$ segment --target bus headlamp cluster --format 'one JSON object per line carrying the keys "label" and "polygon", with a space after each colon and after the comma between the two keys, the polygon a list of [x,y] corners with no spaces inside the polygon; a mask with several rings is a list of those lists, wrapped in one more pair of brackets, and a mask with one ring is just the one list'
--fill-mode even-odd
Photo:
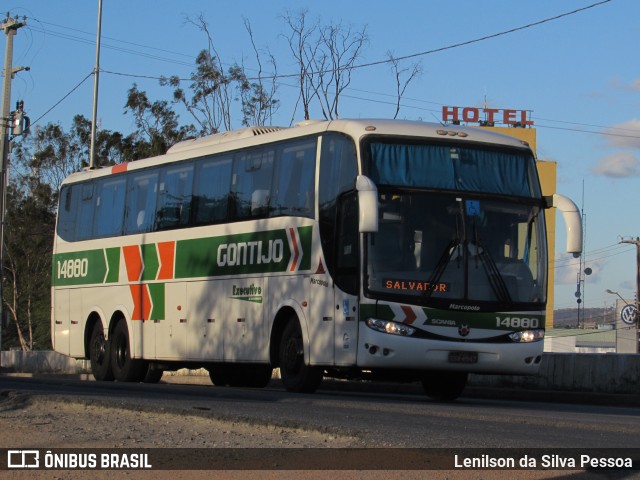
{"label": "bus headlamp cluster", "polygon": [[416,329],[408,325],[401,323],[390,321],[373,318],[368,318],[366,321],[367,326],[374,330],[384,333],[395,335],[404,336],[410,336],[415,333]]}
{"label": "bus headlamp cluster", "polygon": [[543,340],[546,332],[542,329],[536,329],[534,330],[528,330],[511,333],[509,336],[512,341],[522,343],[528,343]]}

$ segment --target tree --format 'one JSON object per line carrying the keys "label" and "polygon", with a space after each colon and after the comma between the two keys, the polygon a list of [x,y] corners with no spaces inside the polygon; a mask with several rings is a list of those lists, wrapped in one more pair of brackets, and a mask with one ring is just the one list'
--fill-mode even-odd
{"label": "tree", "polygon": [[132,113],[137,130],[124,139],[120,147],[122,151],[123,159],[128,160],[135,160],[164,154],[174,144],[195,135],[196,131],[194,125],[179,126],[177,114],[171,108],[168,101],[156,101],[152,103],[145,92],[139,90],[135,84],[129,89],[124,113]]}
{"label": "tree", "polygon": [[[408,67],[400,68],[400,61],[396,59],[390,51],[386,53],[390,62],[391,68],[395,78],[396,86],[396,109],[393,118],[397,118],[401,105],[401,100],[408,86],[411,82],[422,74],[422,67],[420,63],[413,63]],[[407,77],[403,78],[404,74]]]}
{"label": "tree", "polygon": [[5,336],[4,346],[18,345],[23,351],[38,348],[48,348],[50,344],[50,301],[48,293],[50,288],[52,243],[55,220],[55,196],[50,186],[32,177],[26,186],[12,183],[7,191],[7,203],[3,273],[4,280],[3,287],[4,298],[3,309],[9,314],[10,326]]}
{"label": "tree", "polygon": [[[221,58],[216,48],[206,20],[201,16],[194,20],[187,19],[205,34],[208,48],[202,49],[196,58],[196,70],[190,74],[190,84],[186,91],[182,86],[183,80],[176,76],[160,79],[160,85],[173,87],[173,96],[172,103],[182,105],[195,121],[200,136],[218,133],[222,130],[232,130],[234,114],[233,109],[237,99],[234,95],[234,91],[238,91],[243,125],[262,125],[270,122],[273,114],[279,103],[275,96],[278,88],[274,80],[268,88],[263,76],[262,63],[262,55],[256,45],[249,20],[244,20],[245,26],[250,38],[258,66],[258,74],[257,81],[253,81],[247,76],[244,66],[235,63],[225,71]],[[277,73],[275,58],[267,52],[268,61]]]}
{"label": "tree", "polygon": [[249,21],[245,17],[244,21],[245,27],[250,38],[258,68],[257,81],[251,83],[247,78],[244,67],[235,66],[232,77],[236,83],[241,96],[241,101],[243,117],[243,125],[247,126],[252,125],[266,125],[271,124],[272,118],[280,103],[276,96],[277,88],[277,84],[275,80],[277,76],[277,68],[275,57],[267,50],[268,61],[272,68],[270,87],[266,87],[263,71],[261,54],[256,45],[252,29]]}
{"label": "tree", "polygon": [[[42,127],[33,128],[33,135],[16,144],[12,155],[14,170],[12,174],[22,182],[26,182],[29,177],[36,177],[42,183],[50,186],[53,192],[57,191],[64,178],[72,173],[77,172],[88,166],[90,143],[91,121],[82,115],[76,115],[68,132],[58,123],[50,123]],[[96,166],[117,164],[127,160],[123,147],[126,143],[121,133],[98,129],[97,133]]]}
{"label": "tree", "polygon": [[298,66],[299,99],[302,103],[304,116],[307,121],[310,117],[310,104],[315,97],[318,101],[324,119],[339,119],[340,97],[351,82],[351,73],[364,48],[368,43],[368,36],[366,26],[357,31],[350,26],[345,26],[340,23],[320,26],[318,22],[308,26],[306,10],[294,15],[290,13],[285,15],[284,20],[290,31],[287,37],[290,49]]}

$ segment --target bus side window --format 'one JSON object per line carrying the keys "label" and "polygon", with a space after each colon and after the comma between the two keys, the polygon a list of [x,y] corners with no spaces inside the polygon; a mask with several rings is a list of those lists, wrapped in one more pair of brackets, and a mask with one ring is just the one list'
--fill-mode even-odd
{"label": "bus side window", "polygon": [[339,201],[338,226],[336,248],[336,262],[335,275],[336,285],[346,292],[355,295],[358,293],[358,274],[359,252],[358,207],[357,196],[354,194],[348,194],[341,197]]}
{"label": "bus side window", "polygon": [[287,215],[313,217],[315,209],[315,191],[314,186],[315,172],[316,140],[306,140],[303,144],[287,145],[281,150],[277,163],[277,172],[274,178],[274,182],[271,206],[271,216]]}
{"label": "bus side window", "polygon": [[337,252],[335,252],[336,243],[337,201],[340,194],[355,188],[355,179],[358,173],[355,146],[352,140],[345,136],[338,134],[325,134],[322,138],[322,146],[320,162],[320,173],[318,199],[320,236],[323,251],[327,265],[332,275]]}
{"label": "bus side window", "polygon": [[155,224],[155,216],[158,185],[158,171],[147,172],[134,174],[129,177],[127,192],[127,213],[125,223],[125,234],[131,234],[148,232],[152,231]]}
{"label": "bus side window", "polygon": [[120,235],[122,232],[122,221],[124,217],[125,205],[126,183],[126,177],[121,175],[114,178],[107,177],[107,179],[100,182],[97,188],[96,209],[94,223],[94,238]]}
{"label": "bus side window", "polygon": [[75,241],[77,220],[76,218],[78,197],[81,186],[79,185],[72,185],[70,186],[65,186],[61,189],[59,206],[57,232],[60,237],[66,241]]}
{"label": "bus side window", "polygon": [[189,224],[191,208],[193,185],[193,175],[194,167],[192,163],[187,165],[173,166],[162,171],[162,181],[160,182],[158,206],[156,214],[156,230],[168,229],[178,227],[184,227]]}
{"label": "bus side window", "polygon": [[88,183],[76,186],[76,188],[81,188],[81,196],[79,200],[78,219],[76,233],[76,240],[84,240],[92,238],[93,234],[92,228],[93,226],[93,218],[95,210],[94,185],[93,183]]}
{"label": "bus side window", "polygon": [[273,148],[263,148],[236,156],[234,164],[234,173],[232,179],[232,197],[235,203],[232,208],[234,220],[243,220],[253,218],[262,218],[268,215],[275,152]]}
{"label": "bus side window", "polygon": [[195,193],[193,198],[194,222],[197,225],[204,225],[218,223],[226,221],[228,216],[229,195],[232,169],[232,160],[229,156],[220,158],[213,158],[200,163],[197,168],[196,177]]}

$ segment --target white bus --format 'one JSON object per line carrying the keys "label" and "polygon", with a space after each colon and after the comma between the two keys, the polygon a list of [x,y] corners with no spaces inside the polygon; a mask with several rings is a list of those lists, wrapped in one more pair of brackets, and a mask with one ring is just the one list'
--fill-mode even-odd
{"label": "white bus", "polygon": [[290,128],[254,127],[179,143],[162,156],[71,175],[61,187],[52,269],[52,340],[55,351],[77,358],[88,358],[96,380],[158,381],[166,369],[206,367],[214,385],[263,387],[271,380],[273,368],[279,368],[284,386],[290,391],[313,392],[324,376],[421,381],[428,396],[450,401],[462,393],[468,373],[531,374],[537,372],[543,349],[548,265],[544,210],[556,205],[566,214],[568,251],[581,252],[581,218],[574,203],[562,196],[542,197],[532,149],[519,140],[474,128],[390,120],[340,120],[302,123]]}

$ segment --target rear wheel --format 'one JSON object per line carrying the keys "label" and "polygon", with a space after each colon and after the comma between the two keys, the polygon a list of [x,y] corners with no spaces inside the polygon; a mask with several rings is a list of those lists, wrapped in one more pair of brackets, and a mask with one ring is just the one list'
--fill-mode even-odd
{"label": "rear wheel", "polygon": [[468,374],[465,372],[439,371],[425,372],[422,377],[422,383],[423,389],[427,396],[432,399],[437,401],[450,402],[456,400],[462,393],[466,385]]}
{"label": "rear wheel", "polygon": [[131,355],[128,329],[124,320],[119,320],[112,335],[111,342],[111,359],[113,375],[116,380],[123,382],[138,382],[143,381],[148,369],[146,362],[140,360],[132,359]]}
{"label": "rear wheel", "polygon": [[110,357],[110,346],[104,335],[102,324],[99,320],[94,326],[91,334],[89,348],[89,354],[92,373],[96,381],[112,381],[114,378],[112,371]]}
{"label": "rear wheel", "polygon": [[282,334],[279,353],[279,363],[282,381],[285,387],[288,391],[310,393],[315,391],[319,386],[323,378],[323,369],[306,365],[304,361],[303,339],[300,326],[296,318],[289,320]]}

